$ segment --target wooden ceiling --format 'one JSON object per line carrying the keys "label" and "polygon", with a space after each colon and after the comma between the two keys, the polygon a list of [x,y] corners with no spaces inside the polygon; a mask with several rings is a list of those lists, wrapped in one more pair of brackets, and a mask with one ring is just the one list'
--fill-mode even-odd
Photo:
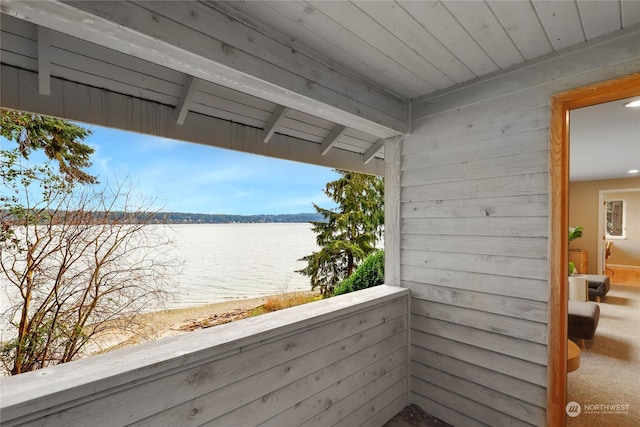
{"label": "wooden ceiling", "polygon": [[2,0],[1,42],[1,64],[38,73],[40,94],[47,94],[49,78],[61,79],[175,108],[178,124],[184,123],[187,114],[199,114],[263,130],[260,137],[267,142],[275,135],[284,135],[307,143],[322,156],[335,149],[361,156],[362,164],[384,157],[383,139],[402,135],[410,130],[412,102],[420,102],[447,91],[565,49],[579,49],[584,42],[640,24],[640,1],[178,1],[56,1]]}
{"label": "wooden ceiling", "polygon": [[235,1],[209,5],[216,8],[237,11],[237,18],[248,17],[266,28],[273,29],[285,35],[293,46],[301,45],[311,49],[341,67],[352,71],[399,97],[413,99],[465,82],[636,24],[640,21],[640,1],[472,1]]}

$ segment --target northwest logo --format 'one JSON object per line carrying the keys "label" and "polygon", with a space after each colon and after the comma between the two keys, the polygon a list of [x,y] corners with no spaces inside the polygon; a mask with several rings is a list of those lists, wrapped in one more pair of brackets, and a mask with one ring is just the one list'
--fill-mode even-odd
{"label": "northwest logo", "polygon": [[568,416],[572,417],[576,417],[580,414],[582,409],[580,404],[574,401],[567,403],[566,408],[566,412]]}

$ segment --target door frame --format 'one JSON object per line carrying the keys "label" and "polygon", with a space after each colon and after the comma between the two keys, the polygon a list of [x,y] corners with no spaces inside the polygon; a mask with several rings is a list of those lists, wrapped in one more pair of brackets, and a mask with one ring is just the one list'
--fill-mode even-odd
{"label": "door frame", "polygon": [[568,298],[566,280],[568,276],[568,245],[569,165],[569,110],[640,95],[640,73],[630,75],[589,85],[556,94],[551,97],[550,138],[550,227],[549,266],[548,351],[547,426],[566,426],[567,374],[567,305]]}

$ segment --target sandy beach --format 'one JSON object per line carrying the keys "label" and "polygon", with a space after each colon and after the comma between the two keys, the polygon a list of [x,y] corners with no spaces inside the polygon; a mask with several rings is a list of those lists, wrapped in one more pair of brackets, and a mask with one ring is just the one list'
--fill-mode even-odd
{"label": "sandy beach", "polygon": [[[115,331],[103,333],[92,342],[85,350],[86,355],[100,354],[140,343],[153,341],[163,338],[215,326],[248,317],[253,310],[265,304],[272,296],[259,297],[261,298],[234,300],[187,308],[172,309],[140,314],[136,318],[132,332]],[[311,295],[311,292],[294,292],[287,295],[301,294]]]}

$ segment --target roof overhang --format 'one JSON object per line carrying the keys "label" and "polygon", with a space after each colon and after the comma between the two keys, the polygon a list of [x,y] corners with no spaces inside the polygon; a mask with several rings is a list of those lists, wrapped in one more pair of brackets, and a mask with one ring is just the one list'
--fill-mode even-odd
{"label": "roof overhang", "polygon": [[152,2],[152,9],[146,9],[144,3],[84,1],[80,2],[3,0],[1,7],[3,13],[184,73],[190,76],[220,85],[381,138],[387,138],[403,134],[406,130],[405,101],[363,82],[356,76],[335,68],[310,53],[291,49],[261,31],[220,12],[211,3],[179,2]]}

